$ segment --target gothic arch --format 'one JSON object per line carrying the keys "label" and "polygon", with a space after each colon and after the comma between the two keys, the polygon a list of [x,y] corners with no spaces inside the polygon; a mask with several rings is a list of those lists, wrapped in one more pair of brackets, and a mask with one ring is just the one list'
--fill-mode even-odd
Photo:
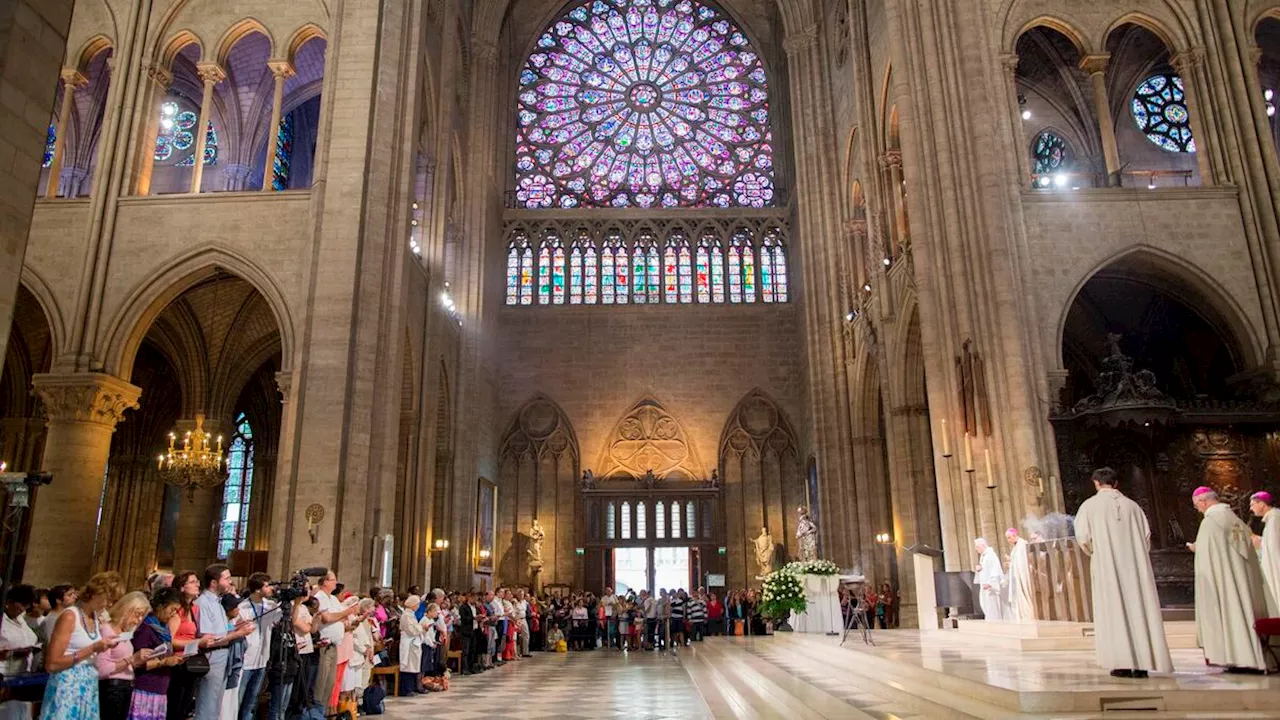
{"label": "gothic arch", "polygon": [[56,355],[67,350],[66,346],[67,338],[64,316],[51,287],[29,264],[24,264],[21,270],[20,285],[29,291],[40,307],[51,332],[51,346],[56,360]]}
{"label": "gothic arch", "polygon": [[286,45],[287,54],[287,58],[290,63],[294,62],[297,52],[310,41],[317,39],[328,41],[327,35],[321,27],[313,23],[307,23],[295,31],[290,37]]}
{"label": "gothic arch", "polygon": [[682,424],[656,399],[646,397],[635,403],[616,423],[601,451],[596,474],[601,478],[640,478],[652,470],[658,479],[697,479],[706,477],[705,467],[698,459],[694,445]]}
{"label": "gothic arch", "polygon": [[1280,21],[1280,1],[1269,6],[1260,8],[1249,20],[1248,24],[1250,37],[1256,37],[1260,24],[1267,19],[1271,19]]}
{"label": "gothic arch", "polygon": [[110,48],[114,48],[115,44],[110,38],[103,34],[98,34],[86,41],[74,55],[75,63],[75,67],[82,73],[86,71],[90,62],[100,53]]}
{"label": "gothic arch", "polygon": [[[1131,11],[1123,14],[1108,24],[1102,34],[1100,47],[1105,47],[1112,34],[1119,28],[1127,24],[1140,26],[1156,35],[1164,44],[1172,55],[1187,49],[1189,45],[1184,34],[1171,28],[1168,22],[1158,19],[1152,14],[1136,11]],[[1169,19],[1176,23],[1177,19]]]}
{"label": "gothic arch", "polygon": [[199,58],[202,60],[206,58],[205,44],[195,33],[189,30],[181,30],[176,33],[158,49],[157,58],[160,64],[166,69],[171,71],[178,55],[187,45],[195,44],[199,50]]}
{"label": "gothic arch", "polygon": [[1021,24],[1014,33],[1006,33],[1004,45],[1006,53],[1016,53],[1017,44],[1021,37],[1029,31],[1039,27],[1051,29],[1063,35],[1073,44],[1081,57],[1091,54],[1093,50],[1087,39],[1086,34],[1081,31],[1075,22],[1059,17],[1048,15],[1040,15]]}
{"label": "gothic arch", "polygon": [[1055,338],[1056,343],[1053,360],[1059,370],[1063,367],[1064,341],[1068,316],[1085,285],[1097,275],[1108,272],[1139,277],[1174,295],[1182,295],[1202,309],[1210,323],[1224,333],[1224,338],[1233,341],[1241,356],[1240,360],[1245,367],[1253,367],[1262,361],[1264,344],[1244,311],[1220,283],[1198,267],[1180,257],[1151,246],[1135,245],[1105,259],[1089,270],[1070,292],[1060,309]]}
{"label": "gothic arch", "polygon": [[266,301],[274,317],[279,330],[283,363],[286,368],[292,361],[294,349],[294,327],[287,301],[270,274],[245,257],[230,249],[214,246],[193,251],[172,260],[129,293],[109,323],[99,345],[105,372],[121,377],[129,377],[137,350],[143,338],[161,312],[185,291],[225,270],[249,283]]}

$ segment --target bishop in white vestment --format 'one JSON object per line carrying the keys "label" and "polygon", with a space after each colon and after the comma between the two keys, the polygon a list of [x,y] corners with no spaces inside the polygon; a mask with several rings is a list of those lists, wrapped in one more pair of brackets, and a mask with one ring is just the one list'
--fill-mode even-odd
{"label": "bishop in white vestment", "polygon": [[1006,538],[1012,547],[1007,582],[1008,589],[1007,606],[1010,611],[1010,619],[1016,622],[1031,622],[1035,620],[1034,604],[1032,594],[1032,582],[1029,565],[1029,547],[1027,541],[1021,538],[1016,528],[1009,528],[1006,532]]}
{"label": "bishop in white vestment", "polygon": [[1116,489],[1116,472],[1110,468],[1101,468],[1094,472],[1092,479],[1097,493],[1081,504],[1075,519],[1076,540],[1083,551],[1091,556],[1090,566],[1096,657],[1097,664],[1118,677],[1145,677],[1148,671],[1172,673],[1173,666],[1164,630],[1159,599],[1149,554],[1150,532],[1147,517],[1139,506]]}
{"label": "bishop in white vestment", "polygon": [[984,538],[976,538],[974,547],[980,556],[980,563],[977,567],[974,581],[979,586],[979,601],[985,620],[994,621],[1004,620],[1002,597],[1004,575],[1000,561],[994,549],[990,548]]}
{"label": "bishop in white vestment", "polygon": [[1250,508],[1254,515],[1261,518],[1264,524],[1262,537],[1255,539],[1266,591],[1267,617],[1280,617],[1280,509],[1275,508],[1270,493],[1263,491],[1255,493],[1251,496]]}
{"label": "bishop in white vestment", "polygon": [[1259,639],[1254,629],[1254,620],[1265,615],[1266,609],[1261,570],[1248,528],[1227,505],[1220,502],[1216,492],[1210,487],[1200,487],[1193,493],[1193,504],[1203,515],[1195,543],[1188,546],[1195,552],[1195,586],[1197,638],[1208,663],[1234,670],[1265,670],[1267,666]]}

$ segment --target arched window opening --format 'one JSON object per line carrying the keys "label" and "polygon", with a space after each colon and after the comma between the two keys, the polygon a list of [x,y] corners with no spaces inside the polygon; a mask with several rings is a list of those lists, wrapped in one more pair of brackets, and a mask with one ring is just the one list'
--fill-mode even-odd
{"label": "arched window opening", "polygon": [[636,507],[636,539],[646,539],[646,535],[647,529],[646,525],[647,521],[646,503],[640,500]]}
{"label": "arched window opening", "polygon": [[611,540],[616,538],[615,503],[611,502],[607,504],[606,519],[606,538]]}
{"label": "arched window opening", "polygon": [[688,241],[683,232],[675,231],[669,236],[664,254],[665,292],[665,302],[671,304],[692,302],[692,258]]}
{"label": "arched window opening", "polygon": [[730,242],[728,261],[729,285],[729,298],[731,303],[752,303],[756,300],[755,281],[755,258],[752,238],[749,230],[742,228],[735,232]]}
{"label": "arched window opening", "polygon": [[1185,91],[1182,79],[1177,75],[1166,73],[1151,76],[1140,83],[1135,90],[1131,103],[1132,113],[1138,127],[1152,143],[1169,152],[1195,153],[1196,147],[1190,126],[1190,115],[1186,105]]}
{"label": "arched window opening", "polygon": [[522,233],[516,233],[508,246],[507,261],[507,272],[506,305],[531,305],[533,300],[532,290],[533,286],[533,259],[532,248],[526,235]]}
{"label": "arched window opening", "polygon": [[666,504],[662,501],[655,502],[655,539],[665,539],[666,533],[666,516],[665,518]]}
{"label": "arched window opening", "polygon": [[[90,58],[80,58],[79,73],[62,79],[57,83],[52,118],[46,134],[38,195],[42,197],[87,197],[91,192],[97,169],[98,148],[105,119],[112,78],[110,68],[114,47],[100,47]],[[58,127],[62,120],[63,104],[69,101],[70,107],[65,109],[66,127]]]}
{"label": "arched window opening", "polygon": [[631,538],[631,506],[629,502],[624,501],[621,506],[621,539],[627,540]]}
{"label": "arched window opening", "polygon": [[543,240],[539,253],[538,268],[538,280],[539,284],[538,297],[539,304],[565,304],[565,254],[562,242],[558,236],[548,234]]}
{"label": "arched window opening", "polygon": [[602,251],[601,266],[601,298],[603,304],[626,304],[628,300],[629,255],[621,236],[615,233],[607,235]]}
{"label": "arched window opening", "polygon": [[[1051,131],[1043,131],[1037,136],[1033,149],[1033,173],[1037,175],[1044,175],[1057,172],[1070,170],[1070,150],[1068,144],[1062,137]],[[1049,184],[1051,178],[1046,177],[1042,178],[1044,186]]]}
{"label": "arched window opening", "polygon": [[224,486],[217,546],[217,558],[226,559],[231,551],[245,549],[253,478],[254,461],[252,429],[244,413],[240,413],[236,420],[236,430],[232,437],[227,458],[228,476]]}
{"label": "arched window opening", "polygon": [[681,505],[679,501],[673,501],[671,504],[671,539],[679,539],[681,536]]}
{"label": "arched window opening", "polygon": [[655,304],[660,302],[660,290],[661,286],[659,253],[656,241],[653,235],[646,232],[637,239],[632,254],[632,299],[635,304]]}
{"label": "arched window opening", "polygon": [[570,257],[570,304],[596,304],[598,297],[598,263],[599,259],[595,245],[588,232],[582,229],[574,243]]}
{"label": "arched window opening", "polygon": [[782,303],[788,300],[788,279],[785,252],[780,234],[775,227],[767,230],[761,247],[761,298],[766,303]]}
{"label": "arched window opening", "polygon": [[773,147],[766,74],[760,57],[743,32],[719,9],[695,0],[595,0],[570,8],[544,31],[520,72],[516,114],[515,197],[520,208],[627,207],[765,207],[774,204]]}
{"label": "arched window opening", "polygon": [[694,501],[687,501],[685,510],[686,528],[686,538],[691,539],[697,537],[697,528],[695,506]]}
{"label": "arched window opening", "polygon": [[695,275],[696,279],[697,303],[723,303],[725,299],[724,282],[724,263],[723,252],[719,238],[713,233],[703,233],[697,250]]}

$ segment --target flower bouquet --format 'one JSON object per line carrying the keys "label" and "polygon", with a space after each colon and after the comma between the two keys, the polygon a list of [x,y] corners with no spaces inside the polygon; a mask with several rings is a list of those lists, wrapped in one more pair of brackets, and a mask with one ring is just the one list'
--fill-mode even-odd
{"label": "flower bouquet", "polygon": [[764,577],[759,612],[764,617],[784,622],[789,618],[791,612],[802,613],[807,609],[807,603],[802,582],[797,574],[785,568],[770,573]]}
{"label": "flower bouquet", "polygon": [[812,561],[794,561],[786,564],[782,569],[797,575],[803,575],[807,574],[818,575],[836,575],[840,570],[834,562],[827,560],[814,560]]}

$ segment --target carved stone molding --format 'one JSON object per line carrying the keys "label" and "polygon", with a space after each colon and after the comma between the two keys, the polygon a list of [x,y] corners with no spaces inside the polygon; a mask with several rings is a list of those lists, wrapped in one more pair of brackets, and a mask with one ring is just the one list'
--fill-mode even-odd
{"label": "carved stone molding", "polygon": [[1011,77],[1015,75],[1021,58],[1016,54],[1005,54],[1000,56],[1002,66],[1008,75]]}
{"label": "carved stone molding", "polygon": [[268,68],[275,78],[286,79],[293,77],[296,73],[294,66],[286,60],[270,60],[267,64]]}
{"label": "carved stone molding", "polygon": [[783,42],[784,52],[789,56],[811,49],[815,46],[819,38],[818,24],[814,24],[787,34]]}
{"label": "carved stone molding", "polygon": [[1108,54],[1095,54],[1082,57],[1079,63],[1080,69],[1090,75],[1105,73],[1108,67],[1111,56]]}
{"label": "carved stone molding", "polygon": [[501,449],[501,456],[531,456],[535,458],[569,456],[576,460],[579,456],[579,449],[575,433],[566,415],[556,403],[543,395],[536,395],[517,411],[504,437]]}
{"label": "carved stone molding", "polygon": [[172,72],[159,63],[151,62],[146,65],[146,72],[148,79],[155,83],[162,89],[166,89],[172,84],[173,80]]}
{"label": "carved stone molding", "polygon": [[1178,53],[1171,58],[1171,63],[1179,74],[1184,78],[1184,82],[1186,82],[1190,74],[1197,69],[1202,66],[1205,60],[1205,52],[1203,47],[1194,47]]}
{"label": "carved stone molding", "polygon": [[900,150],[889,150],[878,158],[879,164],[882,169],[889,170],[897,169],[901,171],[902,165],[902,154]]}
{"label": "carved stone molding", "polygon": [[210,62],[202,62],[197,65],[197,71],[199,76],[203,82],[207,83],[218,84],[227,78],[226,70],[216,63]]}
{"label": "carved stone molding", "polygon": [[788,453],[795,454],[797,446],[794,433],[780,408],[773,401],[758,390],[753,390],[740,401],[731,415],[722,433],[721,456],[751,452],[758,456],[771,452],[780,456]]}
{"label": "carved stone molding", "polygon": [[88,83],[88,78],[75,68],[62,68],[60,75],[61,79],[65,86],[77,89]]}
{"label": "carved stone molding", "polygon": [[281,404],[287,404],[290,400],[293,381],[293,372],[289,370],[283,370],[275,373],[275,379],[277,390],[281,396]]}
{"label": "carved stone molding", "polygon": [[690,440],[681,423],[656,400],[648,397],[636,403],[619,421],[610,435],[600,459],[598,476],[605,478],[643,478],[651,471],[657,479],[691,479],[705,477],[705,469],[698,461]]}
{"label": "carved stone molding", "polygon": [[33,377],[34,390],[42,400],[47,417],[50,422],[88,422],[101,424],[113,429],[123,418],[124,411],[138,408],[141,389],[116,377],[101,373],[85,373],[63,374],[41,373]]}

